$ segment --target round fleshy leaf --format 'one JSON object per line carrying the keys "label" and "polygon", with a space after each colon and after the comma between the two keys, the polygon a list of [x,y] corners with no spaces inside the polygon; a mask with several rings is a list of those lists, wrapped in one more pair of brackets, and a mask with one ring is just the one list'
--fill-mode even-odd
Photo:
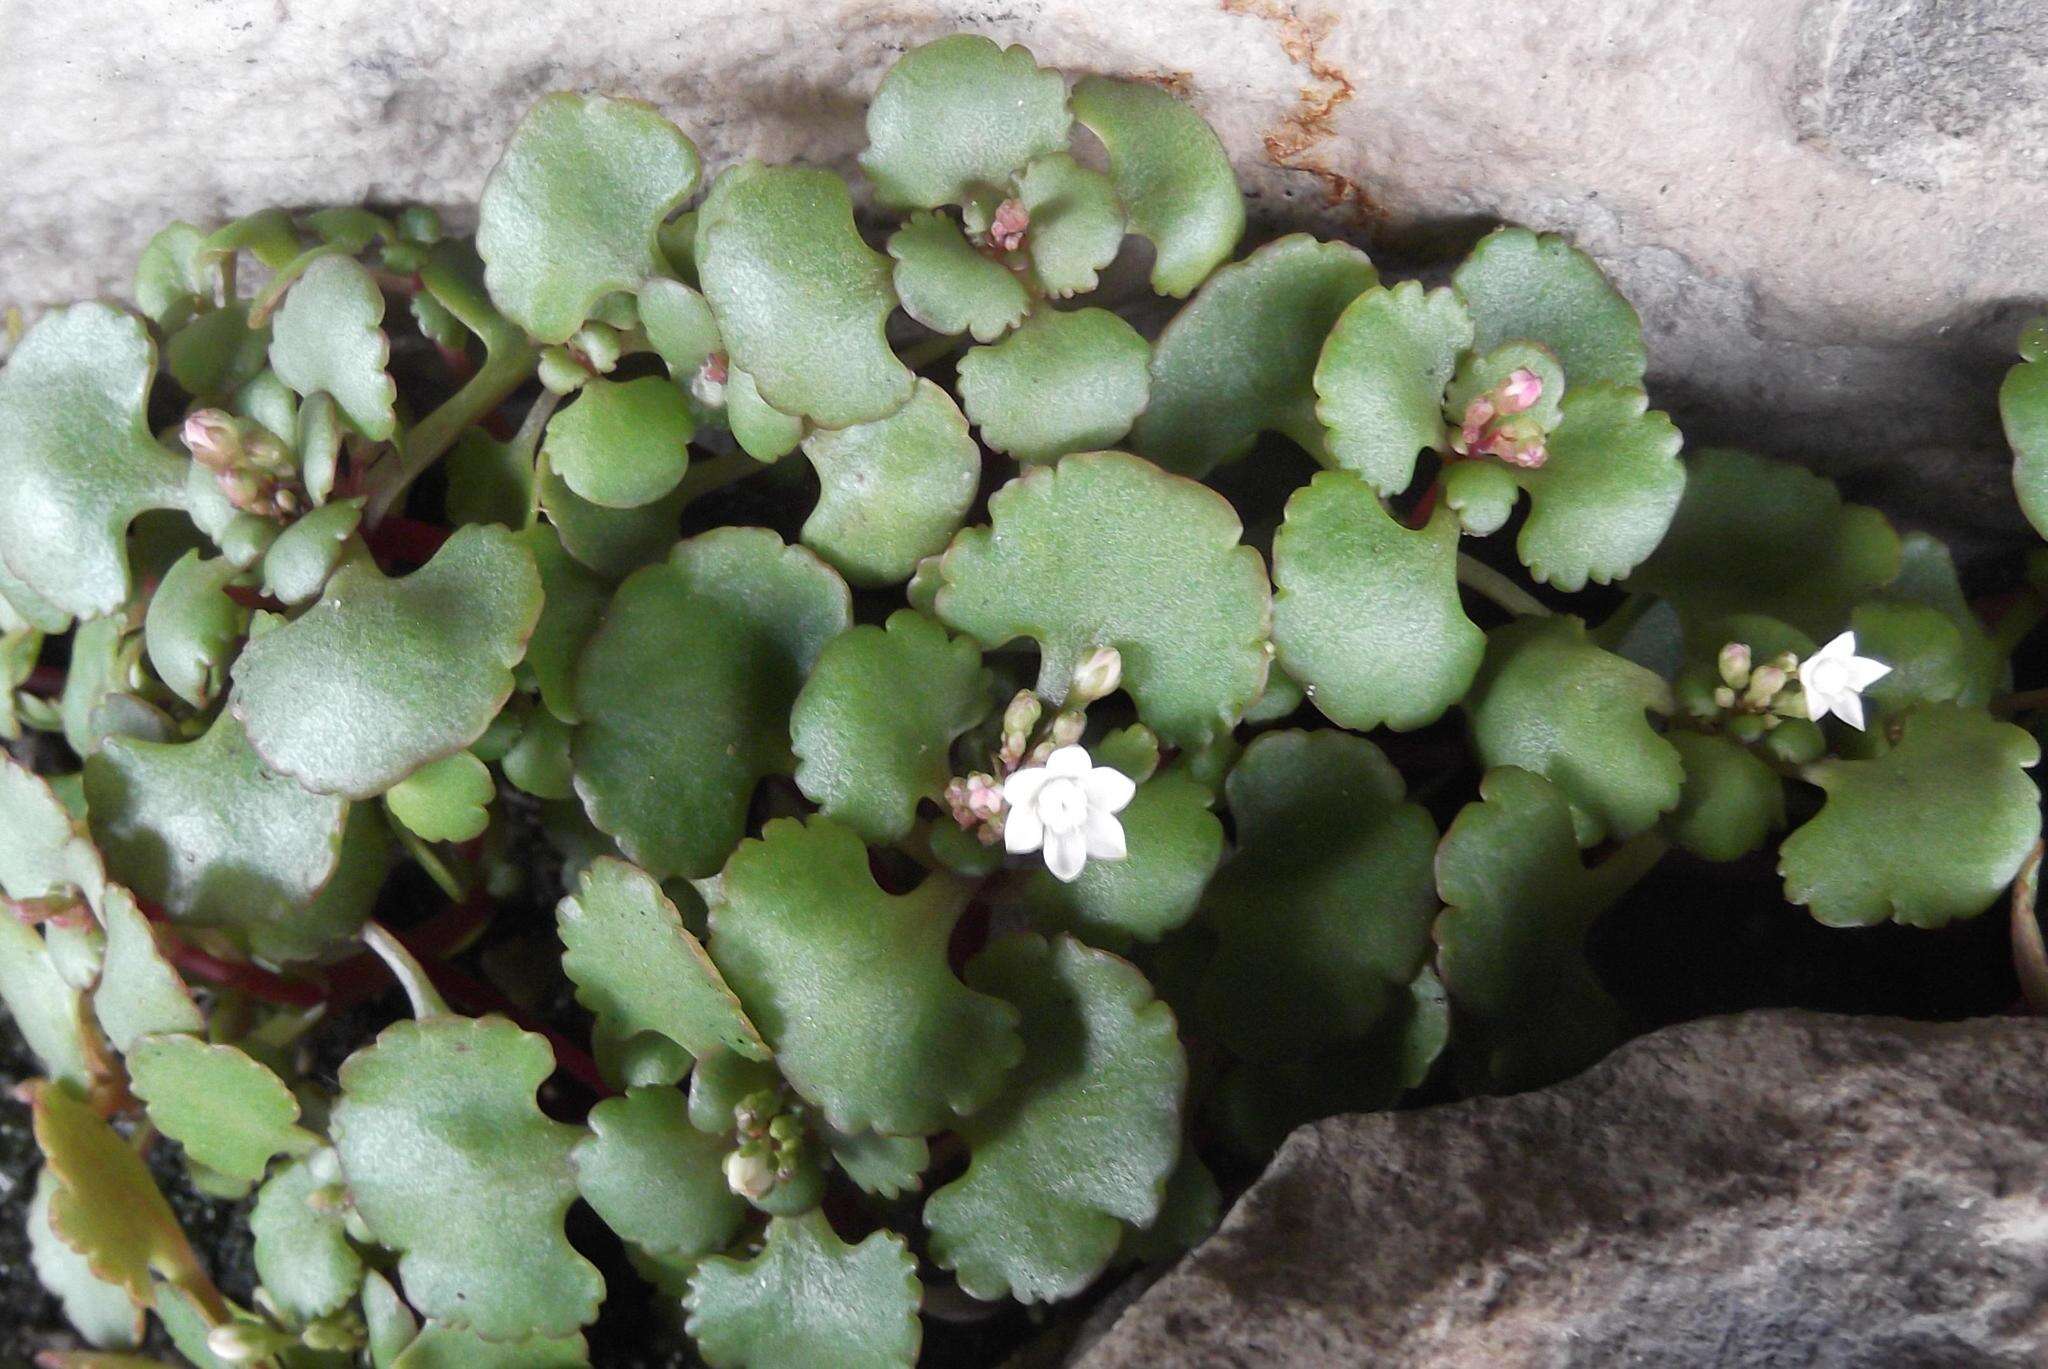
{"label": "round fleshy leaf", "polygon": [[1587,844],[1603,835],[1629,836],[1646,828],[1679,803],[1684,774],[1678,753],[1649,724],[1645,713],[1666,714],[1673,708],[1669,686],[1655,674],[1592,643],[1579,619],[1560,617],[1517,620],[1490,633],[1486,658],[1465,706],[1471,718],[1474,745],[1486,767],[1517,766],[1551,779],[1569,799]]}
{"label": "round fleshy leaf", "polygon": [[884,419],[840,429],[815,430],[802,444],[821,484],[819,501],[802,528],[802,541],[836,567],[851,583],[864,586],[902,583],[923,557],[942,551],[973,505],[982,473],[981,451],[969,433],[967,420],[944,390],[929,380],[920,380],[911,402]]}
{"label": "round fleshy leaf", "polygon": [[1442,497],[1444,505],[1455,513],[1464,532],[1474,536],[1489,536],[1508,523],[1521,496],[1521,489],[1512,470],[1503,463],[1481,459],[1453,461],[1447,464],[1442,472]]}
{"label": "round fleshy leaf", "polygon": [[1123,682],[1148,726],[1175,745],[1199,745],[1232,726],[1264,688],[1271,609],[1268,584],[1258,553],[1240,544],[1241,526],[1232,507],[1214,492],[1120,452],[1068,456],[1055,467],[1029,471],[990,498],[991,527],[964,529],[944,556],[936,608],[943,621],[992,647],[1026,635],[1041,646],[1038,692],[1054,704],[1065,699],[1075,669],[1097,646],[1115,646],[1123,656]]}
{"label": "round fleshy leaf", "polygon": [[88,1260],[60,1239],[49,1223],[48,1207],[57,1182],[46,1167],[37,1173],[35,1188],[24,1214],[30,1261],[38,1281],[61,1301],[65,1318],[90,1345],[103,1349],[134,1349],[141,1345],[145,1327],[144,1315],[121,1286],[97,1277]]}
{"label": "round fleshy leaf", "polygon": [[1738,612],[1776,617],[1821,641],[1840,632],[1853,605],[1894,577],[1901,565],[1901,541],[1884,516],[1872,508],[1845,504],[1831,482],[1797,466],[1726,448],[1699,452],[1689,461],[1684,497],[1662,543],[1628,580],[1630,590],[1659,594],[1675,603],[1688,624],[1698,628]]}
{"label": "round fleshy leaf", "polygon": [[635,509],[608,509],[582,499],[556,474],[547,470],[540,479],[540,501],[565,550],[578,563],[613,582],[661,559],[676,542],[681,511],[686,499],[681,487],[659,501]]}
{"label": "round fleshy leaf", "polygon": [[2013,482],[2021,509],[2037,532],[2048,538],[2048,339],[2042,338],[2042,322],[2035,320],[2022,340],[2022,361],[2008,372],[2000,388],[1999,405],[2004,429],[2015,456]]}
{"label": "round fleshy leaf", "polygon": [[1462,1066],[1471,1088],[1505,1092],[1547,1085],[1577,1072],[1600,1057],[1622,1037],[1625,1015],[1596,979],[1584,955],[1584,934],[1601,913],[1634,882],[1641,869],[1587,871],[1579,862],[1571,809],[1560,789],[1524,769],[1491,770],[1481,784],[1481,801],[1467,805],[1447,830],[1437,857],[1437,884],[1447,907],[1437,924],[1438,967],[1454,1011]]}
{"label": "round fleshy leaf", "polygon": [[1473,325],[1456,293],[1444,288],[1426,292],[1418,282],[1406,281],[1392,287],[1369,288],[1349,304],[1328,336],[1313,374],[1317,418],[1328,431],[1328,450],[1335,463],[1364,477],[1378,492],[1390,495],[1405,490],[1412,480],[1419,452],[1442,445],[1444,392],[1461,355],[1472,343]]}
{"label": "round fleshy leaf", "polygon": [[1430,923],[1438,910],[1430,867],[1438,833],[1426,810],[1406,799],[1402,776],[1372,742],[1336,731],[1265,733],[1250,744],[1226,781],[1227,802],[1237,825],[1237,850],[1210,885],[1201,916],[1217,932],[1219,951],[1199,996],[1203,1014],[1234,1052],[1255,1060],[1280,1061],[1324,1043],[1362,1038],[1399,998],[1427,958]]}
{"label": "round fleshy leaf", "polygon": [[1731,861],[1761,847],[1772,831],[1786,825],[1784,781],[1746,745],[1727,737],[1675,730],[1666,737],[1678,754],[1686,772],[1679,806],[1669,815],[1668,828],[1674,842],[1708,860]]}
{"label": "round fleshy leaf", "polygon": [[922,1333],[918,1316],[922,1295],[914,1258],[896,1233],[879,1229],[852,1247],[840,1240],[821,1211],[797,1217],[777,1217],[769,1223],[762,1252],[746,1262],[719,1255],[705,1260],[689,1275],[687,1330],[707,1364],[716,1369],[797,1369],[830,1364],[836,1369],[908,1369],[916,1362]]}
{"label": "round fleshy leaf", "polygon": [[577,704],[584,720],[574,739],[575,783],[593,823],[617,840],[629,859],[656,875],[701,878],[715,873],[744,833],[749,802],[760,778],[790,771],[789,711],[825,643],[851,624],[851,599],[843,581],[810,551],[788,547],[766,529],[728,527],[683,542],[665,563],[639,572],[622,585],[578,664]]}
{"label": "round fleshy leaf", "polygon": [[1020,1010],[1026,1055],[1001,1100],[959,1124],[971,1158],[965,1174],[935,1192],[923,1208],[936,1263],[955,1271],[961,1288],[976,1298],[1045,1302],[1079,1293],[1107,1266],[1122,1241],[1124,1223],[1149,1224],[1158,1214],[1166,1180],[1178,1157],[1187,1064],[1172,1014],[1133,965],[1070,939],[1023,936],[1000,941],[977,956],[965,972],[971,985],[1009,1001]]}
{"label": "round fleshy leaf", "polygon": [[494,1339],[568,1334],[595,1316],[604,1291],[599,1272],[570,1246],[562,1222],[577,1192],[569,1157],[580,1132],[547,1118],[535,1103],[534,1092],[556,1067],[548,1042],[500,1018],[438,1017],[394,1024],[343,1063],[330,1129],[355,1209],[379,1242],[400,1252],[399,1276],[407,1300],[426,1315]]}
{"label": "round fleshy leaf", "polygon": [[1152,357],[1150,404],[1133,431],[1132,446],[1169,470],[1200,478],[1218,465],[1245,456],[1261,431],[1280,432],[1314,454],[1325,448],[1312,381],[1326,337],[1351,301],[1377,283],[1377,273],[1364,253],[1348,245],[1294,233],[1260,247],[1243,260],[1216,271],[1159,335]]}
{"label": "round fleshy leaf", "polygon": [[514,529],[523,526],[534,498],[535,471],[532,455],[510,442],[499,442],[481,428],[466,428],[439,463],[448,481],[443,508],[450,524],[495,523]]}
{"label": "round fleshy leaf", "polygon": [[871,103],[866,120],[869,145],[859,159],[881,202],[896,209],[919,209],[966,201],[976,191],[1008,185],[1011,174],[1033,158],[1065,148],[1070,124],[1065,83],[1057,73],[1041,70],[1022,46],[1001,47],[987,38],[959,33],[913,49],[892,65]]}
{"label": "round fleshy leaf", "polygon": [[969,333],[979,342],[991,342],[1019,323],[1030,310],[1031,297],[1019,277],[1000,262],[978,251],[967,239],[958,223],[944,212],[925,211],[914,214],[888,239],[887,250],[894,261],[893,284],[907,314],[926,327],[943,334]]}
{"label": "round fleshy leaf", "polygon": [[345,499],[314,510],[287,527],[263,555],[261,574],[265,593],[294,606],[311,601],[358,544],[353,539],[364,509],[361,499]]}
{"label": "round fleshy leaf", "polygon": [[1246,224],[1243,200],[1225,149],[1211,127],[1182,100],[1151,83],[1090,76],[1077,83],[1072,94],[1073,115],[1096,135],[1108,151],[1115,192],[1127,211],[1131,231],[1150,240],[1156,248],[1150,283],[1158,293],[1184,298],[1233,252]]}
{"label": "round fleshy leaf", "polygon": [[[195,399],[212,402],[224,400],[264,369],[271,332],[268,322],[256,328],[249,327],[249,306],[237,302],[201,313],[165,337],[162,352],[164,368],[179,387]],[[287,425],[280,436],[289,437],[293,429]]]}
{"label": "round fleshy leaf", "polygon": [[1648,362],[1638,314],[1589,257],[1562,237],[1536,234],[1522,228],[1502,228],[1484,237],[1453,274],[1453,284],[1469,310],[1476,328],[1475,347],[1484,352],[1512,339],[1529,339],[1545,345],[1561,360],[1571,388],[1606,382],[1622,386],[1640,386]]}
{"label": "round fleshy leaf", "polygon": [[513,673],[541,611],[542,587],[531,556],[508,531],[493,524],[460,528],[424,567],[400,579],[386,579],[371,562],[352,562],[332,578],[318,603],[299,619],[256,637],[234,663],[231,707],[266,763],[315,791],[360,799],[374,796],[433,760],[460,750],[478,738],[511,694]]}
{"label": "round fleshy leaf", "polygon": [[47,313],[14,347],[0,376],[0,554],[12,575],[60,612],[88,618],[112,612],[128,598],[129,576],[125,541],[128,525],[143,511],[183,507],[188,464],[153,441],[147,423],[148,398],[156,364],[155,350],[140,319],[106,305],[87,302]]}
{"label": "round fleshy leaf", "polygon": [[201,296],[211,301],[215,292],[216,272],[203,256],[206,234],[188,222],[174,221],[152,236],[138,259],[132,294],[143,314],[162,324],[175,312],[189,311]]}
{"label": "round fleshy leaf", "polygon": [[473,1331],[430,1322],[391,1361],[388,1369],[585,1369],[590,1364],[587,1340],[581,1333],[557,1337],[531,1336],[511,1341],[487,1340]]}
{"label": "round fleshy leaf", "polygon": [[847,1134],[828,1130],[827,1138],[834,1161],[850,1180],[865,1192],[892,1199],[921,1188],[923,1171],[931,1164],[929,1144],[922,1137],[886,1137],[870,1132]]}
{"label": "round fleshy leaf", "polygon": [[1273,636],[1280,662],[1325,716],[1343,726],[1364,732],[1383,725],[1405,731],[1434,721],[1468,691],[1485,651],[1486,636],[1465,614],[1457,584],[1458,527],[1454,513],[1440,509],[1424,528],[1408,529],[1393,518],[1367,483],[1347,471],[1322,472],[1290,498],[1273,546],[1275,590]]}
{"label": "round fleshy leaf", "polygon": [[580,721],[574,694],[575,669],[585,644],[601,620],[609,598],[603,580],[565,552],[558,529],[548,524],[536,524],[517,535],[533,556],[543,590],[543,606],[526,652],[525,665],[532,670],[548,712],[568,723]]}
{"label": "round fleshy leaf", "polygon": [[260,1179],[275,1155],[304,1153],[318,1143],[313,1135],[297,1125],[300,1104],[277,1075],[233,1045],[207,1043],[192,1035],[150,1035],[135,1042],[125,1060],[134,1094],[148,1105],[149,1118],[159,1131],[183,1147],[191,1162],[246,1185]]}
{"label": "round fleshy leaf", "polygon": [[489,824],[488,807],[496,792],[488,767],[469,751],[460,751],[420,767],[387,791],[384,797],[387,810],[403,827],[427,842],[465,842],[480,836]]}
{"label": "round fleshy leaf", "polygon": [[973,641],[949,637],[938,624],[914,611],[900,610],[883,627],[857,626],[827,643],[796,701],[790,720],[798,787],[829,816],[847,823],[872,843],[900,840],[911,830],[920,800],[939,801],[953,772],[949,755],[953,741],[987,717],[991,707],[990,684]]}
{"label": "round fleshy leaf", "polygon": [[382,292],[365,267],[351,258],[331,254],[314,261],[289,289],[274,321],[269,351],[270,365],[282,381],[301,396],[327,392],[355,428],[374,441],[390,440],[396,431],[396,384],[386,370],[391,347],[381,326],[386,308]]}
{"label": "round fleshy leaf", "polygon": [[47,780],[24,767],[10,755],[0,754],[0,892],[16,900],[34,899],[66,890],[75,890],[96,901],[105,880],[99,855],[84,833],[84,824],[69,812]]}
{"label": "round fleshy leaf", "polygon": [[45,1076],[83,1090],[91,1086],[97,1062],[92,1030],[85,1018],[82,991],[66,978],[45,935],[15,916],[0,917],[0,1004],[4,1004],[15,1032],[31,1051]]}
{"label": "round fleshy leaf", "polygon": [[1998,683],[1995,665],[1990,673],[1979,668],[1983,663],[1972,647],[1996,649],[1987,639],[1967,640],[1959,624],[1939,609],[1923,604],[1892,600],[1860,604],[1850,615],[1849,626],[1856,632],[1857,654],[1890,665],[1890,672],[1864,691],[1867,731],[1879,734],[1896,716],[1923,703],[1958,703],[1971,707],[1984,707]]}
{"label": "round fleshy leaf", "polygon": [[655,375],[620,383],[597,377],[585,383],[572,402],[556,413],[547,426],[543,454],[553,470],[583,499],[608,508],[637,508],[654,502],[675,489],[689,466],[688,444],[695,431],[684,395],[674,384]]}
{"label": "round fleshy leaf", "polygon": [[1957,633],[1951,670],[1958,683],[1955,701],[1980,707],[2008,687],[2009,669],[2004,652],[1969,603],[1948,548],[1939,539],[1917,530],[1902,536],[1899,573],[1884,587],[1877,602],[1895,606],[1916,605],[1936,610],[1953,625]]}
{"label": "round fleshy leaf", "polygon": [[225,559],[205,560],[195,548],[179,560],[161,580],[146,612],[144,631],[151,664],[167,686],[192,707],[204,709],[225,684],[227,668],[249,620],[249,611],[227,595],[226,587],[241,572]]}
{"label": "round fleshy leaf", "polygon": [[85,1102],[63,1085],[34,1080],[27,1087],[35,1138],[55,1182],[46,1209],[49,1224],[62,1242],[85,1258],[94,1277],[122,1288],[134,1306],[149,1306],[153,1299],[153,1274],[194,1293],[202,1290],[211,1305],[219,1299],[177,1220],[136,1150]]}
{"label": "round fleshy leaf", "polygon": [[770,406],[832,428],[883,418],[911,398],[914,377],[888,347],[883,326],[896,303],[888,258],[866,247],[853,220],[851,197],[839,177],[822,170],[744,164],[722,174],[701,211],[701,286],[717,317],[733,364],[746,371]]}
{"label": "round fleshy leaf", "polygon": [[808,427],[804,419],[780,412],[763,400],[752,377],[738,367],[729,367],[725,392],[727,420],[734,439],[745,452],[764,464],[773,463],[797,448]]}
{"label": "round fleshy leaf", "polygon": [[486,266],[485,281],[495,306],[544,343],[566,343],[606,293],[634,289],[665,266],[656,244],[659,225],[696,187],[700,163],[693,143],[651,106],[635,101],[563,92],[542,97],[525,116],[486,183],[480,200],[476,247]]}
{"label": "round fleshy leaf", "polygon": [[747,1059],[766,1060],[768,1048],[675,906],[649,874],[609,856],[596,859],[581,874],[576,892],[558,904],[559,932],[565,948],[562,967],[577,987],[577,1000],[622,1037],[645,1031],[660,1034],[698,1057],[720,1047]]}
{"label": "round fleshy leaf", "polygon": [[257,954],[275,961],[316,955],[354,932],[369,909],[316,900],[338,870],[350,804],[338,797],[312,793],[264,767],[235,718],[223,712],[200,738],[186,744],[111,739],[85,763],[85,788],[92,827],[113,875],[182,924],[239,929]]}
{"label": "round fleshy leaf", "polygon": [[332,1151],[323,1151],[281,1166],[258,1191],[249,1219],[255,1267],[264,1292],[287,1316],[303,1322],[329,1315],[347,1305],[363,1284],[365,1263],[345,1235],[345,1214],[329,1200],[339,1195],[339,1167]]}
{"label": "round fleshy leaf", "polygon": [[761,838],[743,842],[709,891],[711,955],[772,1048],[785,1079],[840,1131],[910,1135],[937,1132],[991,1101],[1022,1052],[1013,1007],[961,984],[947,964],[947,944],[972,888],[936,871],[909,895],[888,895],[874,883],[865,846],[852,830],[823,817],[771,820]]}
{"label": "round fleshy leaf", "polygon": [[1037,312],[1000,343],[972,348],[959,362],[957,386],[964,408],[988,445],[1026,463],[1047,463],[1069,453],[1108,447],[1124,436],[1147,403],[1149,351],[1142,337],[1125,320],[1101,308]]}
{"label": "round fleshy leaf", "polygon": [[2040,834],[2039,794],[2023,772],[2039,760],[2039,744],[2025,730],[1975,711],[1934,704],[1905,715],[1893,749],[1871,760],[1824,760],[1805,773],[1828,794],[1821,811],[1783,842],[1779,867],[1789,901],[1808,906],[1817,920],[1830,926],[1868,926],[1890,919],[1910,926],[1935,927],[1982,912],[2012,880]]}
{"label": "round fleshy leaf", "polygon": [[[1090,861],[1075,880],[1063,883],[1042,867],[1031,871],[1028,892],[1037,925],[1070,930],[1093,944],[1119,949],[1134,940],[1150,942],[1189,921],[1223,856],[1224,836],[1221,822],[1210,810],[1214,797],[1206,787],[1182,775],[1165,775],[1140,783],[1130,804],[1119,814],[1129,854],[1121,861]],[[1113,752],[1098,746],[1092,756],[1098,764],[1111,765]]]}
{"label": "round fleshy leaf", "polygon": [[638,293],[638,311],[641,328],[676,382],[687,386],[710,357],[723,352],[723,343],[712,309],[701,293],[677,280],[658,277],[643,283]]}
{"label": "round fleshy leaf", "polygon": [[116,1051],[127,1052],[138,1039],[153,1033],[199,1033],[207,1025],[187,985],[159,948],[148,922],[129,893],[117,885],[108,885],[99,911],[106,930],[106,943],[99,981],[93,992],[94,1015]]}
{"label": "round fleshy leaf", "polygon": [[632,1088],[623,1096],[602,1100],[589,1114],[590,1135],[579,1142],[571,1156],[582,1196],[622,1238],[657,1255],[699,1257],[725,1248],[746,1216],[749,1205],[730,1189],[721,1167],[731,1144],[729,1136],[707,1134],[690,1124],[686,1096],[675,1088]]}
{"label": "round fleshy leaf", "polygon": [[1111,181],[1101,173],[1081,166],[1063,150],[1035,159],[1023,169],[1016,182],[1017,197],[1030,218],[1025,248],[1033,272],[1043,290],[1056,299],[1095,290],[1099,273],[1115,259],[1125,234],[1125,218]]}
{"label": "round fleshy leaf", "polygon": [[1656,550],[1671,525],[1685,488],[1686,472],[1676,457],[1683,439],[1665,413],[1648,410],[1642,391],[1596,384],[1571,388],[1563,397],[1561,423],[1548,439],[1548,457],[1540,468],[1516,470],[1516,479],[1530,494],[1531,511],[1516,542],[1517,554],[1536,580],[1566,591],[1578,591],[1590,580],[1604,585],[1633,570]]}

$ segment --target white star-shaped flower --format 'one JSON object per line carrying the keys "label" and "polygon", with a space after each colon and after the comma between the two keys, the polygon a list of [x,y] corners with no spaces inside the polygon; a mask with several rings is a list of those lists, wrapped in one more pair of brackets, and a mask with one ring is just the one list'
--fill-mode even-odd
{"label": "white star-shaped flower", "polygon": [[1003,831],[1006,850],[1015,855],[1043,850],[1048,868],[1062,882],[1077,879],[1088,860],[1121,860],[1127,853],[1124,830],[1116,815],[1133,800],[1135,782],[1115,769],[1093,765],[1085,749],[1077,744],[1054,749],[1043,766],[1018,770],[1005,781],[1002,792],[1007,809]]}
{"label": "white star-shaped flower", "polygon": [[1889,665],[1857,655],[1855,632],[1846,630],[1807,658],[1799,665],[1798,674],[1810,719],[1817,722],[1832,713],[1859,730],[1864,728],[1863,691],[1892,671]]}

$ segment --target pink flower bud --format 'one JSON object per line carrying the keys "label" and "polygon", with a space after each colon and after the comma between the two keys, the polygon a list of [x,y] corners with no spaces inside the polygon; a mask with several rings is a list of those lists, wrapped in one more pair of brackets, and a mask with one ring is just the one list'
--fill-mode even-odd
{"label": "pink flower bud", "polygon": [[990,241],[1002,251],[1014,251],[1022,246],[1030,221],[1029,213],[1021,202],[1013,198],[1004,200],[997,208],[989,229]]}
{"label": "pink flower bud", "polygon": [[1543,387],[1541,379],[1535,372],[1525,368],[1514,371],[1500,388],[1500,410],[1510,414],[1524,412],[1541,398]]}
{"label": "pink flower bud", "polygon": [[233,465],[241,455],[242,445],[239,430],[232,417],[219,409],[201,409],[193,412],[186,418],[181,431],[182,439],[195,460],[211,469],[222,470]]}

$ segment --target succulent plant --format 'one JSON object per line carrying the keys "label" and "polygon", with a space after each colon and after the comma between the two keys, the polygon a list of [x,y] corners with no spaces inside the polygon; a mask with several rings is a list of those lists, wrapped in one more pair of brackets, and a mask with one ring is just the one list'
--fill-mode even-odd
{"label": "succulent plant", "polygon": [[[1300,1119],[1391,1104],[1432,1076],[1468,1093],[1534,1086],[1584,1067],[1636,1026],[1586,960],[1587,929],[1673,847],[1728,862],[1777,842],[1786,896],[1827,925],[1939,925],[1988,908],[2034,849],[2041,819],[2008,659],[2044,603],[2037,588],[1991,628],[1966,603],[1949,553],[1793,466],[1730,450],[1692,454],[1647,397],[1640,321],[1587,255],[1559,238],[1503,227],[1437,285],[1386,281],[1358,247],[1291,233],[1237,256],[1246,216],[1223,146],[1190,108],[1152,84],[1045,72],[1022,49],[953,36],[904,55],[869,110],[865,213],[837,174],[747,162],[702,180],[692,141],[647,104],[563,93],[534,106],[488,180],[473,242],[422,209],[260,213],[212,230],[172,224],[143,253],[131,310],[93,302],[49,312],[16,340],[0,378],[0,714],[14,751],[0,775],[0,995],[45,1075],[22,1089],[46,1160],[27,1214],[38,1271],[90,1345],[133,1349],[149,1315],[195,1364],[581,1364],[607,1281],[564,1218],[586,1203],[714,1366],[910,1364],[928,1287],[955,1300],[1053,1302],[1200,1238],[1221,1201],[1207,1158],[1255,1159]],[[248,1199],[257,1284],[240,1305],[221,1292],[145,1161],[154,1151],[205,1195]],[[2036,333],[2004,394],[2026,511],[2048,532],[2048,362]]]}

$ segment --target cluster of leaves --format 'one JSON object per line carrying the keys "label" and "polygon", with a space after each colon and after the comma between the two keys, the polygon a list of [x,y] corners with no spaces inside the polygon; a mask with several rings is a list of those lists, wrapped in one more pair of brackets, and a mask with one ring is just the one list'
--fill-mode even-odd
{"label": "cluster of leaves", "polygon": [[[26,1090],[47,1162],[28,1216],[39,1272],[92,1345],[134,1348],[150,1311],[195,1364],[579,1364],[606,1286],[563,1227],[579,1200],[607,1224],[713,1365],[909,1364],[930,1284],[982,1300],[1053,1301],[1200,1238],[1220,1199],[1199,1147],[1254,1158],[1305,1117],[1390,1104],[1438,1071],[1472,1092],[1531,1086],[1583,1067],[1631,1027],[1586,963],[1585,932],[1671,845],[1730,861],[1777,839],[1787,895],[1827,924],[1939,924],[1986,908],[2036,842],[2035,741],[1999,717],[2016,629],[1978,623],[1945,552],[1798,469],[1734,451],[1694,455],[1646,397],[1640,321],[1587,257],[1562,240],[1507,228],[1481,241],[1441,288],[1386,282],[1358,248],[1292,234],[1235,259],[1245,215],[1223,148],[1197,115],[1153,85],[1044,72],[1023,50],[959,36],[908,53],[877,92],[861,164],[887,228],[864,234],[847,183],[825,171],[744,163],[700,187],[696,148],[652,107],[558,94],[529,112],[487,185],[473,245],[422,211],[255,215],[210,232],[174,224],[149,245],[129,310],[83,303],[41,318],[0,371],[0,722],[45,764],[0,768],[0,993],[47,1075]],[[1073,742],[1130,779],[1125,856],[1055,879],[959,795]],[[203,1192],[252,1199],[256,1294],[238,1307],[208,1278],[141,1157],[171,1144]],[[1867,732],[1774,710],[1761,663],[1848,631],[1893,671],[1869,691]],[[505,927],[495,900],[556,872],[549,955],[450,962]],[[2048,389],[2032,353],[2007,392],[2030,514],[2048,507]],[[391,984],[414,1009],[323,1075],[308,1048],[334,1012]],[[1251,529],[1218,488],[1271,489],[1306,455],[1322,468]],[[1145,287],[1184,302],[1152,341],[1112,306]],[[1434,725],[1460,759],[1400,743]],[[1472,756],[1477,794],[1439,793]]]}

